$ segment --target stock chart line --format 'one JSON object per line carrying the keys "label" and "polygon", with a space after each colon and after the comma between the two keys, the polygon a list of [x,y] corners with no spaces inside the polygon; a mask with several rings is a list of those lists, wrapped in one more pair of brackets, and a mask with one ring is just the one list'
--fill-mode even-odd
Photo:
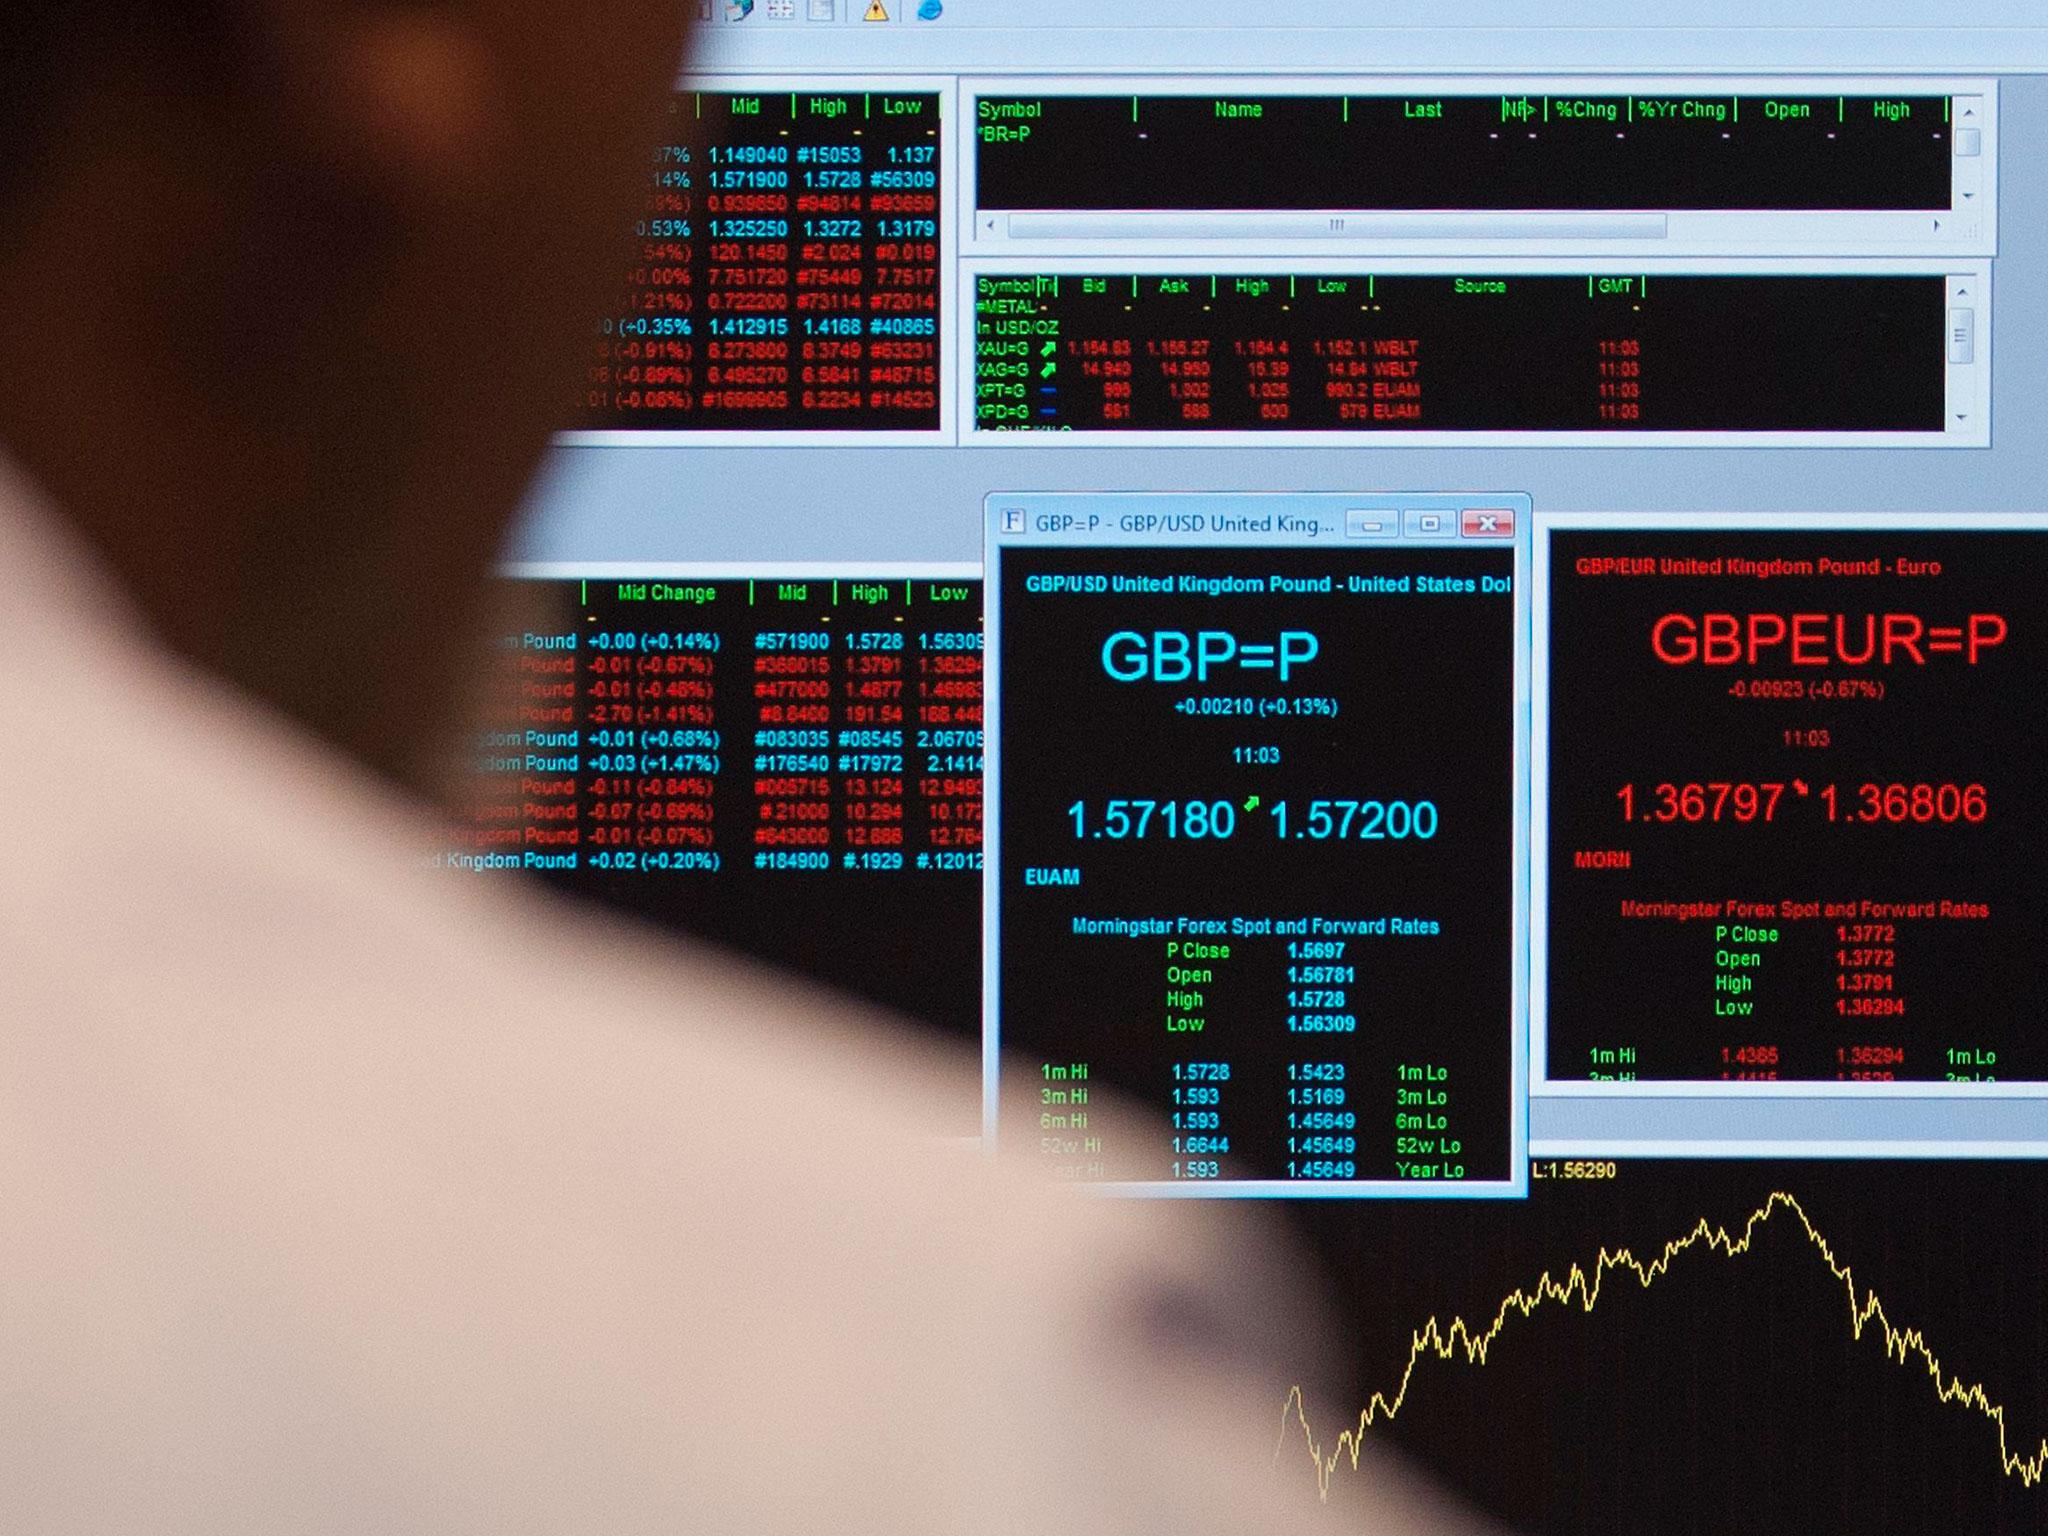
{"label": "stock chart line", "polygon": [[1347,1459],[1355,1472],[1361,1459],[1366,1432],[1377,1419],[1393,1420],[1405,1403],[1418,1365],[1430,1358],[1482,1366],[1513,1316],[1529,1317],[1547,1303],[1576,1304],[1587,1314],[1595,1310],[1609,1274],[1631,1275],[1646,1290],[1667,1273],[1680,1256],[1698,1247],[1731,1259],[1745,1255],[1774,1214],[1787,1210],[1797,1217],[1813,1250],[1845,1291],[1852,1337],[1859,1342],[1874,1324],[1888,1356],[1901,1367],[1921,1363],[1941,1402],[1973,1409],[1996,1427],[2002,1472],[2032,1489],[2048,1474],[2048,1436],[2028,1452],[2014,1450],[2005,1404],[1994,1401],[1983,1385],[1947,1372],[1920,1330],[1893,1324],[1875,1290],[1859,1292],[1851,1267],[1840,1259],[1793,1194],[1775,1190],[1741,1225],[1740,1237],[1703,1217],[1688,1233],[1666,1242],[1657,1258],[1644,1263],[1630,1248],[1601,1249],[1589,1271],[1575,1262],[1562,1282],[1546,1270],[1529,1288],[1517,1288],[1503,1299],[1489,1326],[1476,1330],[1459,1316],[1445,1328],[1434,1315],[1412,1337],[1410,1356],[1393,1393],[1375,1392],[1353,1427],[1340,1432],[1328,1450],[1317,1440],[1301,1386],[1291,1388],[1284,1406],[1275,1461],[1298,1428],[1315,1468],[1320,1496],[1327,1500],[1336,1470]]}

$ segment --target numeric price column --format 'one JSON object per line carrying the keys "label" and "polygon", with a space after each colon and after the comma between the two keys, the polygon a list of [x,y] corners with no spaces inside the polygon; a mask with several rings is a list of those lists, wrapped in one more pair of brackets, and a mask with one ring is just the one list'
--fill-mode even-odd
{"label": "numeric price column", "polygon": [[584,424],[607,428],[932,430],[939,426],[940,98],[932,93],[695,92],[673,98],[668,141],[657,152],[618,296],[600,321],[584,399]]}
{"label": "numeric price column", "polygon": [[1449,548],[1010,547],[1000,553],[997,645],[999,857],[991,879],[997,1039],[1030,1072],[1086,1064],[1091,1084],[1137,1100],[1155,1116],[1149,1136],[1124,1132],[1098,1157],[1072,1123],[1040,1127],[1040,1150],[1070,1175],[1156,1188],[1252,1183],[1278,1191],[1509,1182],[1516,1177],[1515,551],[1452,537]]}

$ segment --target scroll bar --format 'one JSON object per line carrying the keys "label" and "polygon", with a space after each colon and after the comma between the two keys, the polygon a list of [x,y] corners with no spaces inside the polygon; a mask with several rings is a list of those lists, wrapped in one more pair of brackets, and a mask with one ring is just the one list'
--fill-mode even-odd
{"label": "scroll bar", "polygon": [[1241,239],[1264,240],[1651,240],[1668,238],[1669,216],[1659,213],[1588,214],[1514,213],[1308,213],[1170,212],[1125,211],[1121,212],[1017,212],[980,215],[985,234],[992,219],[1002,218],[1002,230],[1009,238],[1037,240],[1166,240]]}

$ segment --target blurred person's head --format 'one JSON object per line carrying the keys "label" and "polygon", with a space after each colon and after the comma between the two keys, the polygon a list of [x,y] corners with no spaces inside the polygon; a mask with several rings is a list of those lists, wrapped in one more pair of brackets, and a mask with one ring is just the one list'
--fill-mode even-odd
{"label": "blurred person's head", "polygon": [[403,772],[450,700],[483,571],[545,440],[573,401],[579,342],[625,249],[622,239],[654,116],[679,63],[682,4],[667,0],[0,0],[0,445],[73,523],[170,645],[264,697],[359,756]]}

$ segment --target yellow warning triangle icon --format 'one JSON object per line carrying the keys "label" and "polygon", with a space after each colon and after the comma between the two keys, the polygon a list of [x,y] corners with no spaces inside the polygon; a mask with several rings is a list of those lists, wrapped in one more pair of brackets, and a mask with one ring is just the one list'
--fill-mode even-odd
{"label": "yellow warning triangle icon", "polygon": [[890,19],[884,4],[884,0],[869,0],[863,19],[868,22],[886,22]]}

